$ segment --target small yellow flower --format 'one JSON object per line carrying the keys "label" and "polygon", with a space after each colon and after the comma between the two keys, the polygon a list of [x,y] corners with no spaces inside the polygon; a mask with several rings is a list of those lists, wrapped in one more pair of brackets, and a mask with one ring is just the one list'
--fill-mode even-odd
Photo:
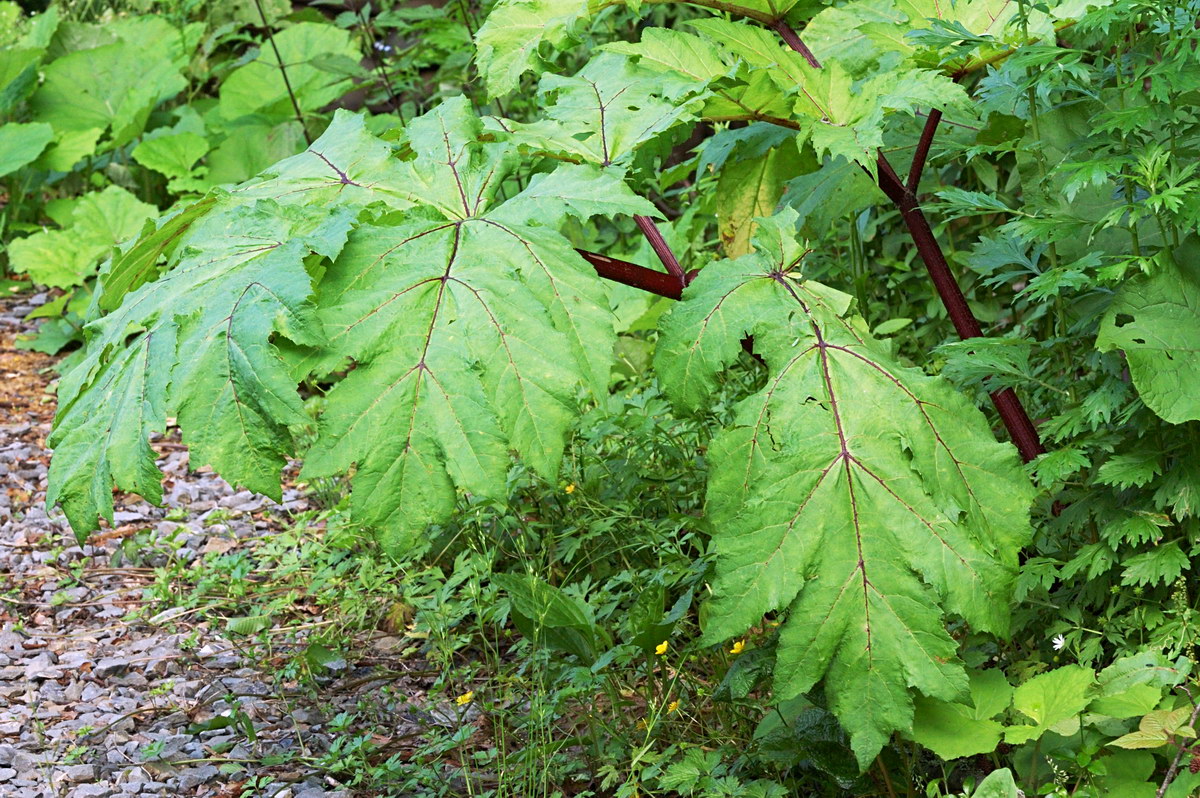
{"label": "small yellow flower", "polygon": [[564,492],[568,494],[572,494],[576,489],[574,482],[565,486]]}
{"label": "small yellow flower", "polygon": [[655,649],[655,654],[661,656],[666,654],[669,648],[669,641],[664,640],[664,641],[657,645]]}
{"label": "small yellow flower", "polygon": [[736,655],[740,654],[744,651],[745,647],[745,640],[739,640],[734,643],[729,651],[730,654]]}
{"label": "small yellow flower", "polygon": [[667,709],[668,713],[676,712],[679,708],[680,702],[677,700],[672,700],[668,705]]}
{"label": "small yellow flower", "polygon": [[455,698],[457,706],[464,706],[472,702],[474,698],[474,691],[469,691]]}

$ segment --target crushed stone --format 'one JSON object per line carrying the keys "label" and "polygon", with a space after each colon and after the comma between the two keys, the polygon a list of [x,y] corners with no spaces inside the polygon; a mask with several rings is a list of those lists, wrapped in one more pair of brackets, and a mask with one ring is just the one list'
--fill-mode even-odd
{"label": "crushed stone", "polygon": [[[270,798],[350,798],[354,792],[307,763],[329,748],[333,737],[323,724],[380,685],[363,681],[364,668],[346,669],[363,686],[316,695],[282,681],[272,663],[257,661],[218,625],[180,606],[150,614],[143,590],[154,581],[154,569],[172,562],[187,563],[264,537],[309,505],[302,491],[290,486],[279,503],[232,487],[208,470],[190,471],[187,450],[171,434],[153,442],[166,477],[163,507],[155,507],[133,495],[115,494],[114,523],[79,546],[61,512],[44,508],[49,455],[44,444],[54,416],[52,358],[13,347],[14,336],[31,329],[24,316],[48,297],[0,297],[0,531],[0,795],[4,798],[140,798],[150,796],[238,798],[250,777],[270,782],[252,793]],[[159,552],[131,565],[122,546],[136,536],[149,536],[142,549]],[[254,732],[223,720],[234,716]],[[416,679],[410,688],[414,696],[422,689]],[[219,510],[219,523],[204,523]]]}

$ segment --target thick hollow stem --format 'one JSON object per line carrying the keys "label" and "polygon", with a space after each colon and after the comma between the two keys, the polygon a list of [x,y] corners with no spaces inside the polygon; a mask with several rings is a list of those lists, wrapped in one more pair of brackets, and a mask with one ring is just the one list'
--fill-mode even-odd
{"label": "thick hollow stem", "polygon": [[912,161],[906,185],[907,191],[914,194],[918,191],[919,184],[938,125],[942,117],[941,111],[937,109],[931,109],[927,118]]}
{"label": "thick hollow stem", "polygon": [[667,270],[669,274],[676,278],[681,286],[685,286],[687,281],[684,271],[676,257],[652,219],[646,216],[634,215],[635,221],[657,256]]}
{"label": "thick hollow stem", "polygon": [[775,22],[772,26],[788,46],[794,51],[800,54],[813,69],[820,69],[821,65],[811,50],[807,47],[794,29],[785,21],[781,19]]}
{"label": "thick hollow stem", "polygon": [[650,293],[676,300],[682,297],[683,283],[673,275],[651,269],[626,261],[579,249],[578,253],[591,264],[599,276],[626,285],[646,291]]}
{"label": "thick hollow stem", "polygon": [[[900,211],[905,224],[943,304],[961,338],[982,337],[982,331],[952,273],[920,205],[916,192],[941,114],[936,109],[931,111],[919,141],[907,181],[901,179],[881,151],[877,157],[877,175],[879,186]],[[1006,388],[989,395],[1020,455],[1027,462],[1044,452],[1037,431],[1013,389]],[[820,64],[792,28],[782,20],[772,25],[790,48],[799,53],[816,69]]]}
{"label": "thick hollow stem", "polygon": [[[952,273],[914,192],[902,183],[884,156],[879,154],[879,183],[882,190],[896,205],[939,296],[960,338],[983,337],[982,329]],[[1028,462],[1044,452],[1037,431],[1019,399],[1010,387],[989,394],[1004,425],[1024,461]]]}

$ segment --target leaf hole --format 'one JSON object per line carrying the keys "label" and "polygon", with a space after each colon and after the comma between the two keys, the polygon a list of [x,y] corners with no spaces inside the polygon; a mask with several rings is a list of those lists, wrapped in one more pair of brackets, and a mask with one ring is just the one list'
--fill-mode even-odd
{"label": "leaf hole", "polygon": [[1132,315],[1124,313],[1118,313],[1114,321],[1116,327],[1121,328],[1129,324],[1135,320]]}

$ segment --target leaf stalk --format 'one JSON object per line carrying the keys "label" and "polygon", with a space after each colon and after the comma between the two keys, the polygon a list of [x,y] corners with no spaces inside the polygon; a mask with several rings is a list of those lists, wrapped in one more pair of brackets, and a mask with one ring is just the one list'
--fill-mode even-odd
{"label": "leaf stalk", "polygon": [[[877,157],[877,178],[880,188],[898,209],[939,296],[960,338],[983,337],[983,332],[952,272],[922,209],[916,192],[941,116],[941,112],[933,108],[927,118],[906,181],[900,178],[881,150]],[[1012,440],[1024,461],[1029,462],[1044,452],[1038,433],[1021,402],[1011,387],[989,393],[990,398]],[[815,68],[820,68],[819,62],[792,28],[781,19],[772,26],[791,49],[800,54]]]}
{"label": "leaf stalk", "polygon": [[635,215],[634,220],[655,253],[666,269],[669,274],[677,279],[681,287],[686,285],[687,281],[684,271],[675,255],[654,222],[649,216]]}
{"label": "leaf stalk", "polygon": [[267,39],[276,57],[281,76],[297,120],[301,127],[302,134],[307,145],[311,146],[313,141],[305,125],[303,114],[299,105],[297,97],[290,82],[280,51],[274,39],[270,24],[265,13],[261,0],[254,0],[259,15],[265,28]]}
{"label": "leaf stalk", "polygon": [[671,299],[678,300],[682,297],[683,282],[672,275],[619,259],[586,250],[575,250],[592,266],[600,277]]}

